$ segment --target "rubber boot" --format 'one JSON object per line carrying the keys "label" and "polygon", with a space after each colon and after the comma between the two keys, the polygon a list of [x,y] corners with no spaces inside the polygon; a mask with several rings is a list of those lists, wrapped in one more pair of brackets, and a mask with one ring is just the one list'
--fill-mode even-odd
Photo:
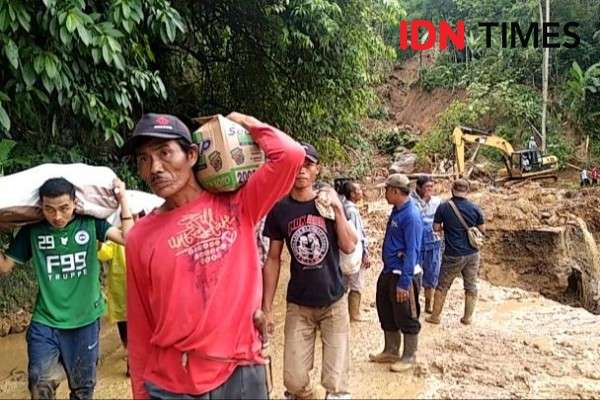
{"label": "rubber boot", "polygon": [[358,322],[365,321],[365,319],[361,315],[361,308],[360,310],[361,302],[361,292],[351,290],[348,295],[348,304],[349,308],[350,320]]}
{"label": "rubber boot", "polygon": [[392,363],[396,362],[400,360],[399,351],[401,339],[400,332],[398,331],[384,331],[384,341],[385,339],[384,350],[380,353],[375,355],[371,354],[369,355],[369,359],[371,362],[382,363]]}
{"label": "rubber boot", "polygon": [[431,315],[424,320],[428,322],[434,324],[439,324],[441,320],[441,314],[444,304],[446,297],[447,292],[436,289],[434,295],[433,307],[433,311]]}
{"label": "rubber boot", "polygon": [[433,313],[433,305],[434,289],[432,288],[426,288],[424,289],[425,301],[425,312],[429,314]]}
{"label": "rubber boot", "polygon": [[416,357],[416,353],[418,345],[418,334],[404,334],[404,344],[403,353],[401,359],[397,362],[391,365],[390,370],[394,372],[402,372],[407,371],[411,369],[415,366]]}
{"label": "rubber boot", "polygon": [[470,292],[465,292],[465,296],[464,315],[461,319],[460,322],[466,325],[471,324],[474,311],[477,300],[477,294]]}

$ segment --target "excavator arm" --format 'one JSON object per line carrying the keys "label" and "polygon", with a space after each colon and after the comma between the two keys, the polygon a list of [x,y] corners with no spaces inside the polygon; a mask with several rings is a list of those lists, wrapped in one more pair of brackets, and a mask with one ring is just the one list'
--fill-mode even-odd
{"label": "excavator arm", "polygon": [[478,147],[482,145],[494,148],[501,152],[505,161],[506,166],[510,171],[511,157],[514,151],[512,146],[509,142],[502,138],[491,134],[491,132],[467,127],[456,127],[452,134],[452,141],[455,147],[456,165],[455,172],[458,177],[464,176],[465,170],[465,143],[477,143]]}

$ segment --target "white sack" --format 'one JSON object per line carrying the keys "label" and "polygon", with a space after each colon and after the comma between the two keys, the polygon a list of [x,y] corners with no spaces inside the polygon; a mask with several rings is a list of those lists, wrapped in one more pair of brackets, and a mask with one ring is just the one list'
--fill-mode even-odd
{"label": "white sack", "polygon": [[77,213],[104,219],[112,215],[119,206],[113,192],[113,180],[117,177],[111,169],[104,167],[91,166],[79,163],[80,164],[45,164],[17,173],[8,176],[0,177],[0,229],[5,230],[36,222],[43,219],[38,191],[42,184],[49,179],[62,177],[66,179],[76,187],[77,206]]}

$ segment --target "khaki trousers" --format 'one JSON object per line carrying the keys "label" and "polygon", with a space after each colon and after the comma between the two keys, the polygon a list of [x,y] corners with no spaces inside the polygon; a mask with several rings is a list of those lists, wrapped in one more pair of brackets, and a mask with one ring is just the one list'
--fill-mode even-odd
{"label": "khaki trousers", "polygon": [[292,303],[287,303],[287,310],[285,323],[284,356],[284,385],[289,393],[298,398],[313,398],[314,394],[309,374],[314,366],[314,360],[315,342],[317,329],[320,329],[323,348],[321,384],[330,394],[348,393],[349,351],[349,338],[350,326],[347,299],[347,295],[327,307],[312,307],[302,306]]}

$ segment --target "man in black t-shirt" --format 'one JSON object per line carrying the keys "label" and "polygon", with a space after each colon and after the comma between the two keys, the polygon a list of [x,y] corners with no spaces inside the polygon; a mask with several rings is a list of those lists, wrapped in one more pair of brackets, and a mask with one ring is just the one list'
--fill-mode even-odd
{"label": "man in black t-shirt", "polygon": [[477,287],[480,258],[479,250],[470,245],[467,231],[452,206],[452,203],[461,215],[468,227],[476,227],[484,234],[484,217],[479,207],[466,198],[469,188],[468,180],[458,179],[453,183],[452,190],[453,197],[447,202],[443,203],[438,207],[434,216],[433,230],[444,234],[445,246],[439,278],[434,297],[433,313],[425,321],[436,324],[440,324],[440,316],[447,292],[450,288],[455,278],[462,274],[464,282],[465,298],[464,316],[461,318],[461,322],[466,325],[470,324],[477,298]]}
{"label": "man in black t-shirt", "polygon": [[331,187],[320,189],[327,192],[334,214],[334,220],[327,219],[319,213],[316,204],[317,192],[312,188],[320,169],[318,153],[313,146],[305,144],[306,156],[305,163],[298,174],[290,194],[275,205],[267,217],[264,233],[271,240],[263,275],[263,305],[269,333],[273,332],[272,305],[281,266],[281,255],[284,241],[291,256],[291,274],[287,290],[287,308],[284,332],[284,384],[287,398],[315,398],[315,393],[309,375],[313,365],[316,331],[320,328],[323,345],[322,385],[331,397],[348,395],[349,346],[349,320],[348,307],[339,264],[339,252],[352,253],[357,241],[357,235],[346,219],[342,205],[335,191]]}

